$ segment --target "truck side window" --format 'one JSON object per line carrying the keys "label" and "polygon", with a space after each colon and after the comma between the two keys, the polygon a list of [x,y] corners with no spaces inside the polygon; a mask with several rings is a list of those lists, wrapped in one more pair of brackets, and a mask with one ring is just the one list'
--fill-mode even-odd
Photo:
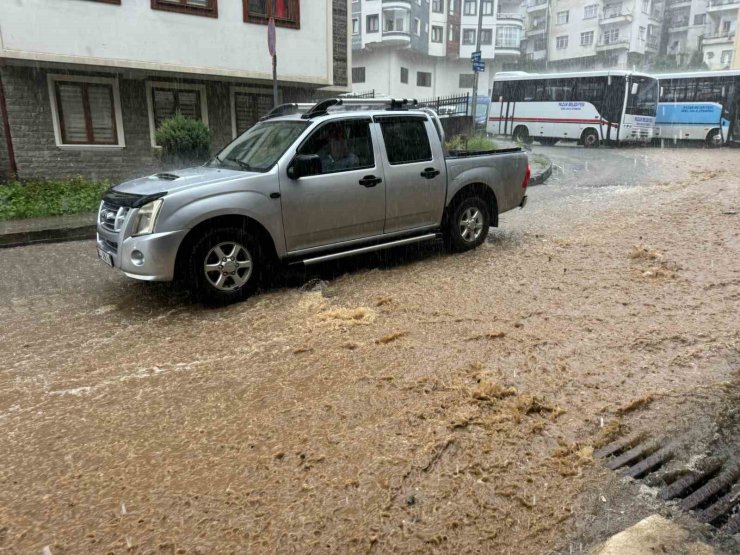
{"label": "truck side window", "polygon": [[395,117],[380,119],[380,125],[389,162],[392,165],[411,163],[432,160],[432,154],[425,124],[426,120],[421,118]]}
{"label": "truck side window", "polygon": [[319,156],[321,163],[321,174],[349,171],[366,168],[372,168],[375,164],[369,125],[370,119],[349,119],[351,120],[331,121],[319,127],[298,150],[298,154],[315,154]]}

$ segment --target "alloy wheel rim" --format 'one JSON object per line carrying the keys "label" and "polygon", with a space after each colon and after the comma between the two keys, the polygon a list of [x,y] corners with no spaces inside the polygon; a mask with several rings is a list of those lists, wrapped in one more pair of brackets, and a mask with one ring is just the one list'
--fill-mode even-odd
{"label": "alloy wheel rim", "polygon": [[483,217],[481,211],[474,207],[468,207],[463,213],[459,222],[460,236],[467,242],[474,242],[479,238],[483,230]]}
{"label": "alloy wheel rim", "polygon": [[209,250],[205,258],[203,266],[205,275],[210,285],[221,291],[233,291],[245,285],[251,276],[253,265],[251,256],[247,248],[236,242],[231,241],[220,243]]}

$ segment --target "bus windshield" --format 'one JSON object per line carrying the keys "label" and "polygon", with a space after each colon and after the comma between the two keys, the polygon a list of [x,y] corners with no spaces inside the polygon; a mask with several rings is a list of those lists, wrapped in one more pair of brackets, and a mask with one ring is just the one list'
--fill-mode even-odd
{"label": "bus windshield", "polygon": [[[654,79],[643,77],[633,77],[631,81],[626,111],[627,114],[655,117],[657,108],[658,96],[658,82]],[[632,94],[635,85],[637,85],[637,90],[635,94]]]}

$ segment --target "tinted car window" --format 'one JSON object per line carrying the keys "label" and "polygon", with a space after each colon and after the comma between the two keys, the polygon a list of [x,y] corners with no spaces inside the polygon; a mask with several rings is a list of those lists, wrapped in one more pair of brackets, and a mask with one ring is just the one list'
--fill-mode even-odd
{"label": "tinted car window", "polygon": [[431,149],[426,129],[425,120],[421,118],[383,118],[380,123],[389,163],[393,165],[424,161],[428,161],[432,159]]}
{"label": "tinted car window", "polygon": [[353,119],[328,122],[317,129],[298,150],[298,154],[315,154],[319,156],[321,163],[321,173],[323,174],[374,167],[374,157],[369,125],[371,120]]}

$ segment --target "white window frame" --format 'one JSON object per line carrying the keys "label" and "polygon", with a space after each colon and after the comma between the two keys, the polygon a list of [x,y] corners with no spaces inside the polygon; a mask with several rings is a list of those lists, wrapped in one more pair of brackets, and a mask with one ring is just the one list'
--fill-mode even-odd
{"label": "white window frame", "polygon": [[[360,22],[359,17],[353,17],[352,20],[352,35],[356,36],[360,34]],[[356,26],[356,31],[355,28],[355,24]]]}
{"label": "white window frame", "polygon": [[152,81],[146,80],[146,92],[150,134],[150,140],[152,148],[161,149],[161,146],[156,144],[155,134],[156,132],[153,105],[153,99],[152,88],[164,88],[178,90],[194,90],[199,91],[200,95],[202,122],[209,128],[206,92],[206,86],[202,84],[176,83],[168,82]]}
{"label": "white window frame", "polygon": [[[569,10],[563,10],[556,13],[556,24],[561,25],[567,24],[569,21]],[[562,19],[564,19],[561,21],[561,16],[565,16]]]}
{"label": "white window frame", "polygon": [[[96,77],[80,75],[47,74],[47,81],[56,147],[62,150],[119,150],[125,148],[125,141],[118,81],[117,77]],[[65,144],[62,140],[61,124],[59,120],[59,113],[55,88],[55,82],[80,82],[112,85],[113,95],[113,105],[117,136],[117,143],[108,145],[96,144]]]}
{"label": "white window frame", "polygon": [[[560,36],[556,36],[556,49],[563,50],[568,48],[568,42],[569,44],[568,35],[562,35]],[[559,46],[562,42],[563,46]]]}
{"label": "white window frame", "polygon": [[415,36],[420,36],[421,32],[421,22],[419,18],[414,18],[414,23],[413,21],[414,28],[414,32]]}
{"label": "white window frame", "polygon": [[[583,46],[592,46],[594,42],[594,35],[595,35],[594,31],[584,31],[586,32],[581,32],[580,36],[581,40],[580,45]],[[584,38],[589,38],[590,40],[586,42],[584,42]]]}
{"label": "white window frame", "polygon": [[[598,15],[598,4],[590,4],[585,6],[584,7],[584,19],[592,19],[597,17]],[[592,9],[592,13],[590,15],[588,9]]]}
{"label": "white window frame", "polygon": [[[273,94],[271,89],[256,87],[230,86],[230,97],[231,124],[232,132],[232,139],[237,138],[237,131],[236,112],[235,101],[236,93],[257,94],[269,96]],[[278,105],[282,103],[282,90],[278,88]]]}

